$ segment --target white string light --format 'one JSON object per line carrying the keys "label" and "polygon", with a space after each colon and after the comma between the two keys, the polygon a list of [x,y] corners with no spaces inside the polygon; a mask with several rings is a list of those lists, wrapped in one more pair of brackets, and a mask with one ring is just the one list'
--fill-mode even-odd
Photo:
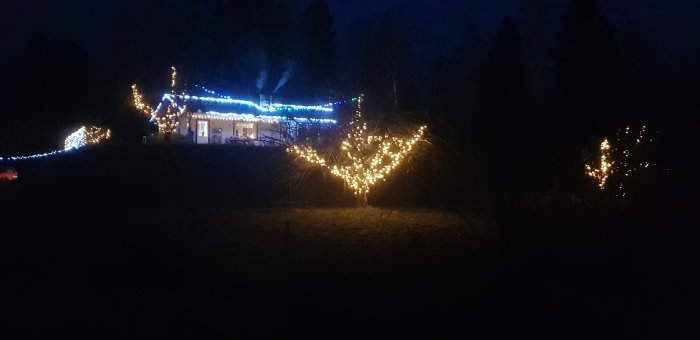
{"label": "white string light", "polygon": [[111,139],[111,130],[107,129],[103,129],[98,127],[92,126],[88,128],[84,126],[78,130],[67,137],[64,144],[64,150],[72,149],[76,149],[82,147],[86,145],[94,144],[98,144],[105,140]]}
{"label": "white string light", "polygon": [[415,134],[408,138],[391,137],[387,135],[382,136],[370,135],[367,129],[367,125],[362,116],[362,96],[358,100],[358,109],[353,119],[350,123],[351,132],[347,135],[347,139],[342,142],[341,147],[347,157],[347,163],[329,166],[323,158],[319,156],[316,150],[309,146],[293,146],[289,148],[288,152],[314,165],[330,169],[332,174],[343,179],[348,186],[353,189],[356,196],[366,201],[366,196],[374,185],[380,180],[384,181],[401,163],[413,150],[415,146],[423,137],[427,128],[426,126],[419,128]]}
{"label": "white string light", "polygon": [[212,111],[203,114],[193,114],[191,118],[200,119],[205,119],[225,121],[240,121],[249,122],[272,123],[286,122],[291,121],[322,124],[337,124],[337,121],[332,119],[323,119],[303,118],[295,117],[291,118],[279,116],[268,116],[264,115],[260,116],[249,114],[227,113],[220,113]]}
{"label": "white string light", "polygon": [[637,133],[633,133],[632,127],[628,126],[618,131],[616,140],[614,145],[606,138],[600,145],[599,149],[600,155],[596,164],[584,164],[586,175],[595,180],[600,190],[605,190],[608,186],[609,181],[614,178],[618,185],[620,196],[624,197],[628,194],[625,192],[626,182],[633,176],[639,172],[656,166],[656,164],[647,160],[638,159],[645,156],[638,150],[643,146],[654,142],[653,138],[646,138],[647,126],[642,126]]}
{"label": "white string light", "polygon": [[35,159],[58,155],[74,150],[76,150],[88,145],[98,144],[111,138],[111,130],[92,126],[87,128],[83,125],[80,129],[70,134],[64,141],[64,149],[45,153],[23,156],[17,156],[5,158],[0,157],[0,161],[5,160],[15,161]]}
{"label": "white string light", "polygon": [[[268,107],[262,106],[257,103],[248,100],[234,99],[227,97],[223,98],[205,97],[184,95],[182,98],[187,101],[193,100],[196,101],[201,101],[207,103],[230,104],[235,104],[248,106],[262,112],[276,112],[303,111],[318,111],[330,113],[335,111],[331,108],[320,106],[306,106],[275,103]],[[171,102],[174,101],[173,97],[169,95],[165,95],[164,98]]]}
{"label": "white string light", "polygon": [[[171,133],[176,131],[179,126],[180,117],[187,111],[187,105],[179,105],[180,96],[176,94],[177,80],[178,75],[176,67],[171,68],[171,93],[164,95],[161,101],[155,110],[146,104],[138,89],[136,84],[132,85],[132,97],[134,107],[145,114],[150,116],[152,121],[156,122],[161,133]],[[165,113],[160,114],[164,101],[169,101]]]}
{"label": "white string light", "polygon": [[235,105],[241,105],[261,113],[291,113],[303,111],[309,111],[327,113],[333,113],[335,109],[324,106],[307,106],[275,103],[268,106],[263,106],[250,100],[234,99],[229,96],[223,96],[198,85],[194,85],[207,93],[219,97],[209,97],[193,96],[183,93],[178,95],[176,89],[178,82],[178,75],[176,67],[171,67],[171,92],[163,95],[160,104],[154,109],[146,104],[143,95],[139,92],[136,84],[132,85],[133,104],[136,109],[151,117],[151,121],[157,123],[160,133],[171,133],[176,132],[180,124],[180,118],[185,115],[190,115],[199,119],[230,120],[239,120],[251,122],[274,122],[293,121],[326,124],[336,124],[337,120],[322,118],[312,118],[286,117],[266,115],[209,112],[196,114],[187,111],[188,103],[195,102]]}
{"label": "white string light", "polygon": [[600,163],[599,167],[595,168],[591,165],[587,164],[585,166],[587,175],[597,180],[598,181],[598,185],[601,190],[605,189],[607,180],[608,180],[609,176],[615,173],[615,169],[614,168],[615,162],[611,160],[610,149],[610,144],[607,138],[600,144]]}
{"label": "white string light", "polygon": [[[338,106],[346,103],[353,102],[357,102],[358,98],[352,98],[350,99],[333,102],[318,106],[300,106],[306,108],[310,108],[316,110],[322,109],[327,112],[332,112],[326,109],[329,107]],[[231,100],[234,99],[230,96],[220,94],[203,86],[199,85],[194,85],[195,87],[200,89],[206,93],[218,97],[212,99],[227,99]],[[275,104],[281,106],[298,106],[296,105]],[[250,102],[248,103],[255,104]]]}

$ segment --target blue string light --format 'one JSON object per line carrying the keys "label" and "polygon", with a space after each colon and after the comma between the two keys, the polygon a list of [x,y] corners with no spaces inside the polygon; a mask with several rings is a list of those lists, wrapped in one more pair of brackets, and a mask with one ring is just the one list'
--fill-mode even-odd
{"label": "blue string light", "polygon": [[[293,105],[277,104],[273,104],[273,106],[280,107],[293,107],[299,109],[305,109],[318,110],[320,109],[326,111],[328,107],[339,106],[348,103],[353,103],[357,102],[358,98],[354,97],[349,99],[333,102],[318,106],[303,106]],[[233,99],[232,97],[220,94],[212,90],[210,90],[205,87],[198,85],[194,85],[195,87],[200,89],[206,93],[217,96],[222,99]]]}
{"label": "blue string light", "polygon": [[27,160],[44,158],[63,154],[73,150],[77,150],[79,148],[72,148],[70,149],[58,150],[50,152],[32,155],[24,156],[17,156],[5,158],[0,157],[0,161],[8,160],[9,161],[14,161]]}
{"label": "blue string light", "polygon": [[217,96],[224,99],[233,99],[229,96],[226,96],[219,94],[214,91],[208,89],[202,86],[198,85],[193,85],[196,87],[201,89],[205,92],[212,95]]}
{"label": "blue string light", "polygon": [[272,104],[272,106],[273,110],[282,111],[294,111],[301,110],[314,111],[333,112],[333,110],[334,109],[321,106],[303,106],[297,105],[277,104]]}
{"label": "blue string light", "polygon": [[[206,101],[212,101],[220,103],[226,103],[248,105],[264,112],[277,111],[284,111],[307,110],[314,111],[333,112],[333,109],[328,107],[342,104],[351,101],[356,101],[356,98],[348,100],[323,105],[309,106],[276,103],[272,104],[270,108],[263,107],[251,101],[234,99],[230,96],[225,96],[199,85],[194,86],[211,95],[218,96],[218,98],[191,96],[192,99]],[[188,99],[186,95],[185,97],[186,101]]]}
{"label": "blue string light", "polygon": [[[223,98],[204,97],[185,95],[183,97],[186,101],[195,100],[193,101],[211,102],[221,104],[235,104],[248,106],[262,112],[291,111],[299,111],[303,110],[310,111],[319,111],[332,113],[334,109],[322,106],[306,106],[275,103],[268,107],[262,106],[254,102],[246,100]],[[165,94],[162,101],[166,101],[174,102],[175,100],[171,94]]]}
{"label": "blue string light", "polygon": [[326,124],[337,124],[337,121],[332,119],[324,119],[304,118],[300,118],[296,117],[292,119],[296,121],[315,123]]}
{"label": "blue string light", "polygon": [[[211,102],[221,104],[235,104],[248,106],[262,112],[268,112],[275,111],[268,108],[264,107],[251,101],[235,99],[215,98],[210,97],[206,97],[192,96],[186,95],[182,97],[187,101],[192,100],[196,101]],[[167,98],[172,102],[174,100],[171,98]]]}
{"label": "blue string light", "polygon": [[17,156],[5,158],[0,157],[0,161],[8,160],[13,161],[36,159],[59,155],[73,150],[77,150],[82,148],[89,144],[96,144],[104,140],[111,138],[111,131],[108,129],[104,129],[96,127],[90,127],[89,129],[84,126],[67,137],[64,143],[65,146],[63,150],[58,150],[50,152],[25,156]]}
{"label": "blue string light", "polygon": [[350,99],[344,100],[342,101],[334,102],[323,105],[325,107],[330,107],[343,105],[343,104],[351,102],[353,103],[357,102],[358,98],[352,98]]}

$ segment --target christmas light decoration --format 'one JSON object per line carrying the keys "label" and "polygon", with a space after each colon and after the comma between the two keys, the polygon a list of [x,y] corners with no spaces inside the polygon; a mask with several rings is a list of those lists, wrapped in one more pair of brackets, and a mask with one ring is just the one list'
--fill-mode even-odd
{"label": "christmas light decoration", "polygon": [[219,94],[216,92],[208,89],[202,86],[198,85],[194,85],[195,87],[200,89],[206,93],[216,96],[217,96],[223,99],[233,99],[229,96],[226,96]]}
{"label": "christmas light decoration", "polygon": [[[178,130],[182,116],[189,116],[201,119],[226,120],[238,120],[250,122],[269,122],[274,123],[286,121],[291,121],[327,124],[336,124],[336,120],[325,118],[303,118],[293,117],[294,113],[303,112],[333,113],[334,109],[328,105],[318,106],[308,106],[274,103],[264,106],[252,101],[233,98],[229,96],[224,96],[198,85],[194,86],[215,97],[206,97],[189,95],[185,93],[177,94],[178,78],[177,68],[171,67],[171,91],[163,95],[158,106],[154,109],[146,103],[136,84],[132,85],[132,103],[137,110],[151,117],[151,121],[156,123],[160,133],[172,133]],[[216,112],[196,113],[188,112],[188,103],[195,103],[237,105],[243,106],[242,111],[252,110],[261,113],[276,113],[280,115],[256,115],[248,113],[241,114],[235,113],[220,113]],[[284,114],[285,116],[278,116]]]}
{"label": "christmas light decoration", "polygon": [[420,127],[413,136],[408,138],[392,137],[388,135],[373,135],[368,132],[367,125],[362,116],[362,96],[358,100],[358,108],[354,117],[350,124],[351,130],[340,146],[345,156],[345,163],[329,166],[325,160],[311,146],[293,146],[288,149],[289,153],[313,165],[328,168],[332,174],[342,179],[351,188],[358,199],[363,203],[367,203],[367,195],[372,187],[380,181],[384,181],[401,163],[403,159],[410,155],[416,145],[423,137],[427,128],[426,126]]}
{"label": "christmas light decoration", "polygon": [[258,116],[250,114],[226,113],[220,113],[211,111],[206,114],[193,114],[192,117],[196,119],[205,119],[225,121],[237,121],[252,122],[273,123],[286,122],[290,121],[311,123],[324,124],[336,124],[338,121],[331,119],[321,119],[305,118],[293,117],[291,118],[279,116]]}
{"label": "christmas light decoration", "polygon": [[0,157],[0,161],[6,160],[15,161],[26,160],[42,158],[58,155],[59,155],[70,151],[74,149],[70,149],[66,150],[58,150],[50,152],[44,153],[25,156],[17,156],[5,158]]}
{"label": "christmas light decoration", "polygon": [[356,97],[354,98],[353,98],[336,102],[329,103],[322,106],[330,107],[343,105],[343,104],[352,102],[353,103],[357,102],[358,100],[358,98]]}
{"label": "christmas light decoration", "polygon": [[[186,105],[180,105],[180,96],[176,95],[177,79],[178,75],[177,70],[174,66],[171,69],[171,93],[164,95],[161,102],[155,110],[146,104],[143,97],[140,93],[136,84],[132,85],[132,94],[134,107],[147,115],[151,116],[151,120],[156,123],[161,133],[171,133],[176,131],[179,125],[180,117],[188,110]],[[164,101],[169,101],[165,113],[160,113],[163,107]]]}
{"label": "christmas light decoration", "polygon": [[627,181],[636,174],[642,171],[655,167],[657,164],[647,159],[648,155],[641,149],[645,146],[654,143],[654,138],[647,138],[647,127],[643,126],[634,134],[632,126],[628,126],[618,131],[614,146],[606,137],[601,143],[599,149],[599,156],[597,156],[597,161],[584,164],[586,175],[595,180],[600,190],[606,190],[609,186],[610,181],[614,179],[619,190],[619,195],[624,198],[627,194],[625,190],[627,186]]}
{"label": "christmas light decoration", "polygon": [[[307,109],[313,108],[315,110],[321,109],[327,112],[333,112],[327,108],[341,105],[352,102],[352,103],[357,102],[358,98],[356,97],[350,99],[334,102],[318,106],[314,106],[310,107],[306,106],[300,106]],[[231,100],[234,99],[230,96],[223,95],[199,85],[194,85],[195,87],[200,89],[206,93],[210,94],[219,98],[209,98],[212,99],[227,99]],[[291,106],[293,105],[277,104],[275,105],[282,106]],[[253,103],[246,101],[248,103],[252,105],[257,105]]]}
{"label": "christmas light decoration", "polygon": [[333,109],[320,106],[302,106],[298,105],[280,104],[274,103],[276,104],[272,104],[271,109],[273,111],[296,111],[303,110],[314,111],[333,112]]}
{"label": "christmas light decoration", "polygon": [[99,144],[100,143],[111,138],[111,130],[92,126],[87,128],[83,125],[80,129],[70,134],[64,141],[64,149],[45,153],[25,156],[17,156],[5,158],[0,157],[0,161],[7,159],[7,160],[14,161],[35,159],[58,155],[74,150],[79,149],[87,145]]}
{"label": "christmas light decoration", "polygon": [[606,139],[601,143],[600,148],[601,155],[600,158],[600,164],[598,168],[594,168],[588,164],[585,165],[588,176],[592,177],[598,181],[598,185],[600,189],[605,189],[606,183],[609,176],[615,172],[614,168],[615,162],[611,161],[610,150],[610,146],[609,141]]}
{"label": "christmas light decoration", "polygon": [[139,91],[136,84],[132,84],[132,94],[134,102],[135,107],[141,112],[142,112],[147,115],[152,117],[153,114],[155,110],[154,110],[144,102],[143,96]]}
{"label": "christmas light decoration", "polygon": [[[269,108],[261,106],[257,103],[250,101],[237,99],[223,98],[202,97],[186,95],[182,97],[187,101],[200,101],[206,103],[229,104],[229,105],[234,104],[248,106],[261,112],[269,112],[274,111]],[[167,100],[173,101],[174,99],[166,95]]]}
{"label": "christmas light decoration", "polygon": [[171,73],[171,88],[173,95],[175,94],[175,90],[177,83],[177,70],[173,65],[171,68],[172,72]]}
{"label": "christmas light decoration", "polygon": [[[248,106],[262,112],[282,112],[305,111],[318,111],[330,113],[335,111],[331,108],[320,106],[307,106],[284,104],[275,103],[268,107],[261,106],[257,103],[248,100],[232,99],[228,97],[224,98],[203,97],[186,95],[181,97],[187,101],[201,101],[207,103],[230,104],[235,104]],[[177,96],[164,95],[164,99],[173,102]]]}
{"label": "christmas light decoration", "polygon": [[84,126],[78,130],[67,137],[64,144],[64,150],[75,149],[80,148],[86,145],[97,144],[103,141],[111,138],[111,130],[92,126],[88,128]]}

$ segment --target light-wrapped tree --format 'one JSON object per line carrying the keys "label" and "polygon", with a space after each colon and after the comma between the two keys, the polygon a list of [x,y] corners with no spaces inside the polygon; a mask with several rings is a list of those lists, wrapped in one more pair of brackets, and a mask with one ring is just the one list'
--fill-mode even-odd
{"label": "light-wrapped tree", "polygon": [[184,114],[187,109],[186,105],[180,105],[180,97],[177,93],[178,77],[177,69],[173,66],[171,69],[171,93],[164,96],[170,102],[164,110],[160,105],[155,110],[146,103],[136,84],[132,85],[132,103],[136,109],[148,116],[158,125],[159,132],[167,135],[175,132],[179,126],[180,117]]}
{"label": "light-wrapped tree", "polygon": [[638,129],[629,126],[623,129],[619,129],[613,142],[606,138],[602,141],[599,147],[599,153],[593,156],[588,156],[584,166],[586,175],[594,180],[600,190],[610,189],[616,191],[616,196],[627,197],[627,187],[638,180],[643,174],[657,167],[657,163],[654,160],[653,151],[655,143],[654,137],[648,136],[647,127],[643,126]]}
{"label": "light-wrapped tree", "polygon": [[64,142],[64,149],[67,150],[80,148],[87,145],[92,145],[99,144],[104,141],[111,139],[112,133],[110,129],[93,126],[88,127],[82,126],[80,129],[74,132],[67,137]]}
{"label": "light-wrapped tree", "polygon": [[342,179],[348,187],[352,189],[360,205],[367,205],[367,195],[372,187],[380,181],[385,181],[390,174],[400,165],[402,161],[412,153],[417,143],[423,139],[427,127],[422,125],[412,136],[406,137],[372,134],[368,129],[367,124],[363,117],[362,111],[363,97],[358,99],[358,108],[352,120],[349,124],[350,130],[340,147],[342,151],[338,164],[329,165],[324,158],[320,156],[314,148],[309,146],[293,146],[288,149],[289,153],[314,165],[329,169],[332,174]]}

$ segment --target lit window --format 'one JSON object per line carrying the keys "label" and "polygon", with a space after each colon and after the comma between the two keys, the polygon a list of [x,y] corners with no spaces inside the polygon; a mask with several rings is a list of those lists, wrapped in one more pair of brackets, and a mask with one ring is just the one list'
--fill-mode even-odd
{"label": "lit window", "polygon": [[255,138],[255,124],[253,123],[236,123],[235,129],[236,135],[236,137],[250,138],[253,139]]}
{"label": "lit window", "polygon": [[198,121],[198,136],[203,137],[208,137],[208,122],[206,121]]}

